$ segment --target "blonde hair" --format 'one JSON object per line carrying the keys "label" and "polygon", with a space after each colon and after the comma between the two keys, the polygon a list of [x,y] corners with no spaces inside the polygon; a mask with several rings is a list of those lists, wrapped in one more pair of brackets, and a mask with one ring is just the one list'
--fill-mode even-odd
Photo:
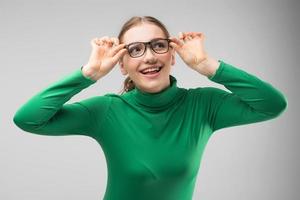
{"label": "blonde hair", "polygon": [[[135,26],[139,25],[143,23],[151,23],[161,28],[167,38],[171,37],[166,27],[162,22],[155,18],[151,16],[146,16],[138,17],[140,16],[135,16],[131,18],[126,22],[125,22],[121,29],[121,30],[119,33],[118,38],[121,44],[124,35],[129,29]],[[135,84],[134,83],[130,78],[128,75],[124,81],[123,89],[122,89],[120,93],[122,94],[127,92],[135,88]]]}

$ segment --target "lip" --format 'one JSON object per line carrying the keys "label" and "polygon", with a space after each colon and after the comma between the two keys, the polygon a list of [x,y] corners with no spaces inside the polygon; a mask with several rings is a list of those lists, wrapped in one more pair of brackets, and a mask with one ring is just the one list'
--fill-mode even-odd
{"label": "lip", "polygon": [[158,67],[163,68],[163,65],[152,65],[154,66],[147,67],[140,70],[139,71],[141,74],[141,70],[142,71],[149,68]]}
{"label": "lip", "polygon": [[158,72],[154,74],[144,74],[140,72],[148,68],[149,68],[151,67],[144,68],[144,69],[139,71],[140,74],[144,77],[152,79],[156,78],[160,75],[163,68],[163,66],[158,66],[161,67],[161,70]]}

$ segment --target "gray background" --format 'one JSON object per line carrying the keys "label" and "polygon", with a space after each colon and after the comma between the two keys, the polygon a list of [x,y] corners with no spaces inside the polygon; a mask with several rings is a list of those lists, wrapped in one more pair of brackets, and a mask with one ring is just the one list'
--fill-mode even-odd
{"label": "gray background", "polygon": [[[92,138],[81,136],[63,136],[59,137],[35,135],[20,130],[13,124],[12,119],[15,112],[26,100],[45,87],[77,69],[87,62],[90,52],[90,41],[93,37],[110,36],[117,36],[121,26],[132,15],[153,15],[166,24],[173,36],[180,31],[202,31],[206,36],[205,46],[209,54],[256,75],[280,89],[288,99],[288,109],[281,117],[266,122],[219,130],[210,140],[204,152],[194,194],[194,199],[217,200],[221,199],[242,200],[295,200],[300,198],[299,153],[299,133],[296,129],[299,107],[297,100],[299,96],[298,80],[299,72],[298,62],[300,49],[299,11],[300,5],[298,0],[264,1],[257,0],[245,1],[218,1],[214,0],[194,1],[155,0],[151,1],[94,1],[90,0],[26,1],[0,0],[0,11],[1,101],[0,168],[0,200],[54,200],[64,200],[68,199],[79,200],[100,200],[104,195],[107,177],[105,158],[100,146]],[[124,79],[117,65],[109,74],[100,81],[73,97],[70,102],[77,101],[91,96],[120,91]],[[209,86],[222,87],[186,67],[177,55],[177,63],[171,74],[177,77],[179,86],[188,88]]]}

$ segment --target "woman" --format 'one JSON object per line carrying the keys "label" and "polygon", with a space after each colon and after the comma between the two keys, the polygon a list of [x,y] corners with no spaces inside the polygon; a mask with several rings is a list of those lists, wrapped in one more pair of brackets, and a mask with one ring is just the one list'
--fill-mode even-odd
{"label": "woman", "polygon": [[[15,113],[14,120],[15,124],[24,130],[33,133],[48,135],[65,135],[78,134],[90,136],[100,144],[106,157],[108,173],[107,186],[104,200],[185,200],[192,199],[195,183],[203,151],[210,137],[216,130],[227,127],[257,122],[271,119],[281,114],[287,105],[285,98],[280,92],[269,84],[248,73],[222,61],[213,59],[204,49],[204,34],[196,32],[190,32],[180,33],[178,37],[171,37],[163,24],[155,18],[147,16],[145,17],[134,17],[124,24],[118,38],[108,37],[96,38],[91,41],[92,51],[88,63],[70,75],[48,87],[34,96]],[[93,84],[109,73],[118,62],[122,75],[127,75],[122,95],[110,94],[94,97],[70,104],[65,104],[71,97]],[[232,93],[219,89],[210,87],[187,89],[177,87],[177,79],[170,74],[171,68],[175,63],[175,53],[178,53],[187,66],[214,82],[224,85]]]}

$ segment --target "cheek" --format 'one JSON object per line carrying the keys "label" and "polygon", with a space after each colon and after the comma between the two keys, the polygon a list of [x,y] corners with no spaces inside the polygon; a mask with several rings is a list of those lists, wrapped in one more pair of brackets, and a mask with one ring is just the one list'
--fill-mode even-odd
{"label": "cheek", "polygon": [[166,64],[171,64],[172,60],[172,54],[168,53],[169,54],[161,55],[160,57],[160,61]]}
{"label": "cheek", "polygon": [[126,57],[125,56],[123,60],[124,68],[129,72],[137,71],[136,70],[138,66],[139,66],[140,62],[138,59],[134,59],[130,57],[127,54]]}

